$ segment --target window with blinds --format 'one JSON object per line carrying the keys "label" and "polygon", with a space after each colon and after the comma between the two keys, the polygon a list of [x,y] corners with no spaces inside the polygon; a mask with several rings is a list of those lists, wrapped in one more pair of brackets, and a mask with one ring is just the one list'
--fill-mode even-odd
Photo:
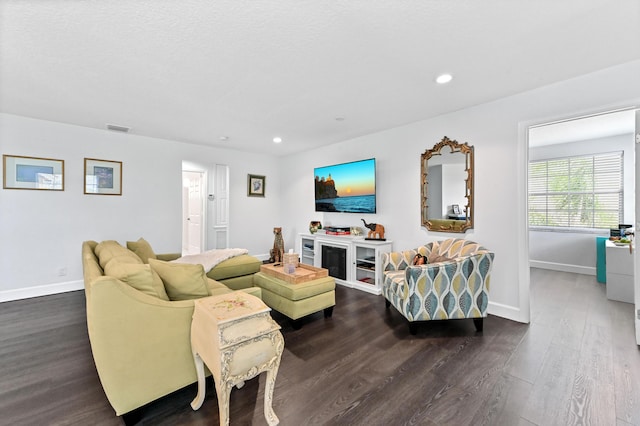
{"label": "window with blinds", "polygon": [[528,189],[528,215],[530,227],[579,228],[617,228],[623,217],[623,175],[623,152],[605,153],[529,162]]}

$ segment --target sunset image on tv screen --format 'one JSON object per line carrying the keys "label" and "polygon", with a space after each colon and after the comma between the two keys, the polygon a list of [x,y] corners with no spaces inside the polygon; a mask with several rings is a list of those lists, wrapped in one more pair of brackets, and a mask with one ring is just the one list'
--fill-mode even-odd
{"label": "sunset image on tv screen", "polygon": [[322,167],[314,169],[315,181],[315,193],[316,211],[363,213],[376,213],[375,159],[364,160]]}

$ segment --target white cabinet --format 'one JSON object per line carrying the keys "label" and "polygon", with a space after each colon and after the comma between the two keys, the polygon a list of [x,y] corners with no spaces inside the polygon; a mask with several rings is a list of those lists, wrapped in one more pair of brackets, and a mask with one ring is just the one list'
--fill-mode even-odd
{"label": "white cabinet", "polygon": [[298,252],[300,255],[300,259],[301,263],[307,264],[313,266],[314,266],[315,250],[315,238],[302,236],[300,238],[300,247],[298,248]]}
{"label": "white cabinet", "polygon": [[365,240],[364,237],[346,236],[336,236],[319,234],[299,234],[297,248],[302,263],[324,268],[329,270],[329,274],[336,279],[336,283],[375,294],[381,294],[382,273],[381,268],[381,253],[392,251],[392,241],[385,241]]}
{"label": "white cabinet", "polygon": [[634,303],[634,258],[628,246],[617,246],[610,241],[606,241],[606,289],[607,299],[612,300],[630,303]]}

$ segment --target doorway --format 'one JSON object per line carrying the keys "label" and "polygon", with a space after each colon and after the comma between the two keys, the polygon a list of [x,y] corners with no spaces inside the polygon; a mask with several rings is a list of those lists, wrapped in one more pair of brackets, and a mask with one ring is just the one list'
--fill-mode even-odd
{"label": "doorway", "polygon": [[182,194],[183,227],[182,238],[182,255],[200,254],[204,249],[205,210],[204,193],[204,182],[206,182],[205,172],[197,171],[182,171],[182,178],[183,183]]}
{"label": "doorway", "polygon": [[182,255],[202,253],[207,250],[229,248],[229,225],[230,194],[229,187],[229,166],[220,164],[208,165],[186,161],[182,162]]}
{"label": "doorway", "polygon": [[[526,243],[528,258],[528,266],[539,268],[593,276],[592,281],[596,282],[596,264],[601,252],[596,243],[599,233],[602,240],[608,238],[609,229],[578,229],[572,227],[576,222],[569,219],[569,226],[564,229],[537,229],[531,226],[531,191],[529,179],[532,160],[563,157],[571,162],[577,157],[594,155],[593,172],[597,169],[595,159],[600,154],[618,152],[622,157],[622,191],[618,207],[620,223],[637,224],[640,202],[637,196],[640,187],[637,182],[640,177],[638,170],[638,162],[634,160],[639,154],[636,149],[634,135],[640,121],[637,110],[633,107],[624,107],[618,110],[596,113],[592,115],[536,125],[532,125],[526,128],[525,162],[526,168],[524,175],[527,200],[525,204]],[[527,307],[530,311],[529,300],[529,267],[526,267],[526,288],[521,288]],[[640,301],[637,296],[640,291],[640,279],[636,273],[634,286],[636,293],[636,305]],[[636,340],[640,345],[640,310],[636,319]],[[600,195],[594,194],[594,207]],[[565,196],[575,191],[571,189]],[[637,258],[637,246],[634,251]]]}
{"label": "doorway", "polygon": [[634,127],[634,110],[628,109],[596,114],[589,116],[532,126],[528,130],[529,149],[528,162],[528,212],[529,254],[531,265],[540,268],[590,275],[596,275],[596,236],[609,236],[609,228],[617,228],[619,223],[633,223],[635,206]]}

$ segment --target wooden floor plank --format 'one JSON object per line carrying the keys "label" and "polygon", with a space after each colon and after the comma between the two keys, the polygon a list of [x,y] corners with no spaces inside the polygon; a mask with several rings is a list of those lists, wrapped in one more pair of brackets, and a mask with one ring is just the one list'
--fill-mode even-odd
{"label": "wooden floor plank", "polygon": [[634,310],[633,305],[619,302],[611,302],[610,309],[613,325],[613,334],[612,339],[615,388],[615,398],[617,419],[635,425],[640,425],[640,353],[635,342],[635,331],[633,319]]}
{"label": "wooden floor plank", "polygon": [[517,349],[514,352],[508,362],[506,371],[512,376],[533,384],[538,377],[547,352],[556,330],[555,328],[547,325],[536,323],[532,323]]}
{"label": "wooden floor plank", "polygon": [[563,425],[567,424],[573,385],[579,357],[578,351],[562,345],[551,345],[545,356],[540,373],[533,386],[528,402],[523,413],[523,417],[534,424],[543,425]]}
{"label": "wooden floor plank", "polygon": [[605,332],[603,328],[596,325],[588,324],[586,328],[573,386],[568,425],[602,425],[615,424],[616,420],[615,411],[609,408],[615,406],[614,371],[612,360],[612,354],[611,335]]}
{"label": "wooden floor plank", "polygon": [[521,415],[527,402],[532,389],[532,384],[504,372],[491,391],[491,395],[487,402],[477,412],[475,416],[477,420],[476,424],[485,426],[494,425],[517,425],[522,420]]}

